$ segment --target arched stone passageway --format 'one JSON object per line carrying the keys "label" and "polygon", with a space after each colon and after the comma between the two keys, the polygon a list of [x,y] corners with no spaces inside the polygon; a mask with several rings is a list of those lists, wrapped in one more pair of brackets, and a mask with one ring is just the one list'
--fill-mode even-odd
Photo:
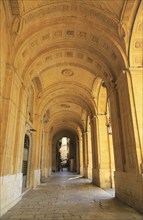
{"label": "arched stone passageway", "polygon": [[[1,216],[15,205],[29,189],[37,187],[43,179],[47,178],[54,172],[59,171],[60,159],[59,155],[60,141],[63,137],[69,138],[69,157],[72,169],[70,171],[75,171],[82,176],[89,179],[96,185],[105,189],[115,187],[115,196],[138,211],[143,212],[143,127],[143,50],[142,43],[143,37],[142,33],[143,29],[142,0],[130,1],[120,1],[68,0],[35,0],[0,0],[1,14],[1,91],[0,95],[1,101],[1,154],[0,167],[1,175],[0,180],[1,194]],[[24,147],[25,136],[29,138],[29,148]],[[27,169],[22,169],[24,162]]]}
{"label": "arched stone passageway", "polygon": [[60,166],[62,162],[61,159],[62,159],[60,154],[60,150],[62,145],[62,138],[66,138],[67,139],[67,143],[65,144],[68,148],[68,150],[67,154],[68,154],[66,158],[67,159],[66,164],[68,161],[68,170],[72,172],[79,172],[79,149],[77,135],[70,131],[66,130],[64,132],[64,130],[59,132],[54,135],[52,143],[53,143],[52,152],[52,171],[55,172],[60,171]]}

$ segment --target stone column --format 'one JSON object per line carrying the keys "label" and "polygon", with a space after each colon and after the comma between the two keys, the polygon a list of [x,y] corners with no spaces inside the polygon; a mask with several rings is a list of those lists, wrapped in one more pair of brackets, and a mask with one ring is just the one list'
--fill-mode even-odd
{"label": "stone column", "polygon": [[1,127],[2,135],[2,146],[5,148],[0,152],[4,152],[3,159],[2,157],[3,165],[3,174],[12,174],[16,171],[14,169],[15,167],[15,162],[13,159],[15,156],[15,141],[18,137],[17,136],[17,129],[16,131],[17,126],[17,122],[19,114],[19,112],[20,92],[21,82],[17,74],[15,69],[12,65],[8,64],[7,63],[7,68],[5,86],[5,90],[3,93],[2,113],[3,117],[2,118],[2,129]]}
{"label": "stone column", "polygon": [[97,135],[98,131],[96,126],[97,122],[96,120],[97,120],[96,116],[93,116],[91,119],[91,134],[92,150],[92,158],[93,164],[92,168],[93,166],[92,171],[92,179],[93,183],[94,183],[98,186],[100,186],[99,169],[99,163],[98,159],[99,161],[98,144]]}
{"label": "stone column", "polygon": [[41,177],[41,181],[45,176],[45,148],[44,150],[45,144],[45,136],[44,125],[42,131],[41,145],[41,149],[40,164]]}
{"label": "stone column", "polygon": [[111,114],[112,120],[113,136],[113,140],[115,155],[115,163],[116,169],[115,176],[115,180],[116,196],[121,200],[140,211],[143,211],[142,205],[143,203],[143,190],[142,192],[143,181],[141,171],[139,168],[140,164],[139,164],[141,153],[138,154],[139,147],[138,143],[139,143],[136,135],[137,133],[135,123],[134,125],[135,119],[134,110],[135,106],[133,104],[133,92],[131,88],[131,82],[128,75],[129,73],[125,71],[116,82],[116,90],[110,95],[111,103]]}
{"label": "stone column", "polygon": [[139,173],[143,173],[143,68],[130,68],[130,70],[125,70],[124,73],[126,75],[128,87],[129,89],[129,97],[130,101],[132,118],[134,133],[135,142],[136,146],[136,150],[138,162],[138,165],[137,163]]}
{"label": "stone column", "polygon": [[56,159],[57,152],[56,147],[56,143],[53,143],[51,140],[50,144],[51,142],[52,156],[52,170],[54,171],[58,171],[57,168],[56,162],[57,158]]}
{"label": "stone column", "polygon": [[48,166],[48,175],[51,175],[52,171],[52,146],[53,148],[52,143],[52,138],[51,140],[50,135],[48,135],[48,139],[49,137],[48,141],[47,152],[48,150],[47,154],[48,153],[47,168]]}
{"label": "stone column", "polygon": [[[113,142],[112,133],[109,134],[108,132],[109,147],[110,161],[110,166],[111,180],[111,188],[115,188],[114,171],[115,173],[115,162],[114,155]],[[112,127],[112,124],[111,125]]]}
{"label": "stone column", "polygon": [[[4,85],[5,89],[1,92],[3,93],[2,98],[2,103],[1,108],[2,112],[1,121],[2,119],[1,128],[1,146],[0,163],[1,175],[6,175],[12,173],[13,169],[11,166],[9,166],[9,161],[11,161],[12,155],[11,151],[13,146],[12,147],[10,142],[9,144],[9,140],[11,142],[9,139],[11,131],[10,126],[12,126],[12,122],[10,123],[11,110],[12,100],[12,89],[14,77],[14,69],[11,64],[8,64],[7,62],[6,69],[6,75]],[[8,169],[11,167],[11,170]]]}
{"label": "stone column", "polygon": [[36,187],[39,183],[40,185],[40,166],[41,150],[41,146],[42,130],[42,122],[41,117],[37,114],[35,114],[34,119],[34,125],[33,123],[34,129],[37,131],[33,132],[33,140],[32,155],[32,159],[33,175],[33,187]]}
{"label": "stone column", "polygon": [[123,143],[122,144],[124,147],[125,160],[124,167],[124,171],[132,172],[136,172],[137,165],[137,161],[136,146],[134,133],[133,126],[133,120],[131,112],[131,105],[129,93],[130,93],[128,85],[127,80],[126,74],[122,74],[119,79],[116,83],[117,84],[116,88],[117,88],[118,97],[119,105],[118,104],[119,110],[120,120],[121,124],[122,134],[120,135],[120,139],[122,138]]}
{"label": "stone column", "polygon": [[88,176],[88,148],[87,135],[87,131],[85,131],[85,133],[84,131],[82,135],[83,141],[83,175],[86,179]]}
{"label": "stone column", "polygon": [[43,133],[43,142],[41,148],[42,146],[41,153],[41,168],[42,178],[46,178],[48,175],[48,162],[49,158],[48,145],[48,130],[47,132],[46,128],[44,128]]}
{"label": "stone column", "polygon": [[[51,174],[52,168],[52,157],[51,153],[52,147],[51,145],[52,141],[50,139],[50,134],[46,124],[45,124],[43,132],[44,140],[42,154],[42,175],[44,178],[49,176]],[[55,162],[56,160],[56,152],[55,154]],[[55,164],[55,168],[54,168],[56,171],[56,166]],[[55,163],[56,164],[56,161]]]}
{"label": "stone column", "polygon": [[91,179],[92,179],[92,168],[93,164],[92,159],[92,151],[91,136],[91,127],[89,122],[88,129],[88,178]]}
{"label": "stone column", "polygon": [[26,112],[26,107],[25,107],[27,103],[27,95],[24,84],[23,86],[22,84],[20,92],[19,106],[17,122],[16,133],[15,143],[13,159],[14,168],[13,172],[15,173],[17,172],[21,173],[22,171],[23,156],[24,142],[25,130]]}
{"label": "stone column", "polygon": [[110,162],[110,158],[109,145],[108,136],[108,132],[106,124],[107,124],[107,119],[105,114],[99,114],[97,115],[98,119],[98,123],[99,133],[98,139],[99,137],[99,147],[98,145],[99,153],[99,169],[100,187],[103,188],[110,188],[111,186],[111,179]]}
{"label": "stone column", "polygon": [[15,142],[16,139],[18,134],[16,129],[17,125],[19,107],[20,93],[20,89],[21,83],[18,77],[14,68],[11,64],[7,64],[6,67],[6,73],[4,73],[5,77],[3,87],[2,95],[1,99],[2,103],[1,110],[2,110],[1,115],[1,147],[0,152],[1,150],[0,159],[0,170],[1,176],[0,181],[1,197],[0,195],[1,201],[0,213],[4,213],[5,212],[17,202],[21,199],[22,179],[22,175],[20,170],[15,169],[15,163],[14,158],[16,153]]}
{"label": "stone column", "polygon": [[112,127],[113,146],[114,149],[115,165],[116,172],[119,171],[124,171],[125,169],[125,162],[126,164],[125,157],[125,152],[123,140],[123,134],[121,122],[121,115],[119,103],[119,99],[117,90],[114,86],[108,94],[108,95],[110,102],[111,115]]}
{"label": "stone column", "polygon": [[81,134],[79,136],[79,150],[80,164],[80,174],[83,175],[83,140]]}
{"label": "stone column", "polygon": [[76,139],[76,154],[77,168],[76,168],[78,175],[80,172],[80,162],[79,159],[80,161],[79,156],[79,141],[80,140]]}

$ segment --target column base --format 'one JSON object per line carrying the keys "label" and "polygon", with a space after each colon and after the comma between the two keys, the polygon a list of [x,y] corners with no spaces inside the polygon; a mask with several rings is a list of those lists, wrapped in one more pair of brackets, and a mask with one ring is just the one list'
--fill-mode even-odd
{"label": "column base", "polygon": [[21,200],[22,194],[22,173],[18,173],[16,174],[4,176],[1,176],[0,179],[0,190],[1,194],[0,199],[1,197],[0,215],[1,217],[4,214],[11,208],[19,201]]}
{"label": "column base", "polygon": [[111,188],[112,186],[111,178],[110,173],[111,172],[107,169],[97,169],[93,168],[92,171],[92,182],[96,185],[102,188]]}
{"label": "column base", "polygon": [[112,187],[111,174],[110,170],[108,169],[99,169],[100,184],[100,187],[106,189],[107,188],[111,188]]}
{"label": "column base", "polygon": [[92,167],[90,166],[88,166],[88,178],[92,180]]}
{"label": "column base", "polygon": [[83,176],[84,175],[83,172],[83,166],[80,166],[80,175]]}
{"label": "column base", "polygon": [[36,188],[40,183],[41,175],[41,171],[39,170],[34,170],[34,175],[33,184],[33,188]]}
{"label": "column base", "polygon": [[94,185],[95,183],[95,185],[100,187],[100,183],[99,174],[99,169],[93,168],[92,169],[92,181]]}
{"label": "column base", "polygon": [[88,168],[87,167],[83,167],[83,177],[88,178]]}
{"label": "column base", "polygon": [[143,213],[143,174],[139,174],[123,172],[117,172],[116,170],[115,175],[115,196],[122,201],[135,209],[140,212]]}

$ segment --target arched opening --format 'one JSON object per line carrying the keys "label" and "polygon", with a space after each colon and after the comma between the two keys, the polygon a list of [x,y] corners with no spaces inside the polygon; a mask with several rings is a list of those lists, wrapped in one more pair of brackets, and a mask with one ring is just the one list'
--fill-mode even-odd
{"label": "arched opening", "polygon": [[70,169],[70,162],[69,147],[69,143],[70,139],[66,137],[62,137],[59,141],[58,145],[59,147],[59,155],[57,151],[57,153],[58,159],[57,157],[58,161],[58,171],[69,171]]}
{"label": "arched opening", "polygon": [[[96,184],[102,188],[106,189],[113,188],[114,188],[114,178],[115,164],[113,146],[112,135],[111,116],[110,105],[109,92],[106,84],[102,79],[98,78],[95,82],[93,88],[93,93],[96,106],[96,110],[97,112],[95,117],[94,118],[96,126],[96,129],[93,129],[94,135],[93,133],[92,139],[96,134],[97,138],[97,146],[95,146],[98,157],[99,158],[94,159],[93,162],[93,167],[96,160],[98,161],[97,163],[97,167],[94,172],[95,173],[96,173],[94,177],[95,183]],[[94,150],[93,148],[92,151]]]}
{"label": "arched opening", "polygon": [[79,145],[78,140],[75,136],[75,135],[68,133],[70,132],[65,132],[61,131],[59,134],[55,134],[53,138],[52,151],[52,172],[62,172],[66,171],[73,172],[79,172],[79,163],[80,165],[79,158]]}
{"label": "arched opening", "polygon": [[77,156],[76,141],[66,137],[62,137],[59,141],[58,139],[56,146],[55,144],[55,148],[53,145],[52,158],[52,172],[63,171],[77,172]]}

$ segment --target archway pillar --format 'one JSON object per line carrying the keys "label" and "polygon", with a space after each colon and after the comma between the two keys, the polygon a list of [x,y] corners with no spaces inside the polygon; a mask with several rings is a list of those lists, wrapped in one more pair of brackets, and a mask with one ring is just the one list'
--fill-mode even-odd
{"label": "archway pillar", "polygon": [[107,119],[105,114],[98,114],[98,126],[99,130],[98,135],[99,142],[98,140],[99,146],[98,144],[99,158],[99,171],[100,187],[103,188],[111,188],[111,178],[110,161],[110,154],[109,143],[108,136],[107,123]]}
{"label": "archway pillar", "polygon": [[51,151],[52,150],[51,141],[49,140],[50,136],[49,131],[46,127],[46,125],[43,132],[43,139],[44,137],[43,144],[43,149],[41,149],[41,167],[42,171],[41,169],[42,178],[46,178],[50,175],[52,170],[51,167],[52,169],[51,164],[52,166],[51,162],[52,158]]}
{"label": "archway pillar", "polygon": [[27,101],[27,95],[26,90],[24,86],[21,87],[20,96],[19,107],[18,116],[16,132],[17,136],[15,140],[15,144],[13,160],[14,168],[14,173],[21,173],[22,171],[23,153],[24,138],[26,131],[25,132],[26,126],[25,127],[26,115],[26,108],[25,108]]}
{"label": "archway pillar", "polygon": [[123,141],[123,137],[121,123],[121,118],[119,106],[119,100],[117,91],[115,87],[114,86],[110,92],[109,96],[110,102],[111,113],[112,129],[113,144],[114,148],[115,165],[116,173],[117,171],[121,172],[124,171],[125,159],[125,153]]}
{"label": "archway pillar", "polygon": [[132,119],[133,123],[134,135],[136,146],[137,157],[138,161],[138,165],[139,173],[143,173],[143,68],[130,68],[130,70],[126,70],[125,73],[126,74],[129,91],[129,96],[131,108]]}
{"label": "archway pillar", "polygon": [[88,178],[91,179],[92,179],[92,169],[93,165],[92,158],[92,150],[91,135],[91,125],[88,119]]}
{"label": "archway pillar", "polygon": [[126,74],[122,74],[114,86],[114,88],[110,95],[111,107],[111,116],[113,136],[114,149],[115,157],[115,165],[116,169],[115,174],[115,190],[116,188],[115,194],[120,200],[142,212],[143,212],[142,203],[143,205],[143,178],[139,168],[139,160],[137,152],[138,152],[138,141],[136,141],[136,133],[134,130],[134,120],[133,109],[132,101],[133,95],[132,91],[130,87],[131,86],[131,82],[128,75],[128,71],[124,73]]}
{"label": "archway pillar", "polygon": [[87,136],[88,134],[86,130],[85,133],[84,131],[82,135],[83,141],[83,175],[86,179],[88,176],[88,147]]}
{"label": "archway pillar", "polygon": [[79,136],[79,152],[80,166],[80,174],[83,176],[84,175],[83,170],[83,140],[81,134]]}
{"label": "archway pillar", "polygon": [[46,138],[45,147],[44,146],[45,152],[45,156],[46,154],[45,161],[45,166],[47,171],[46,176],[50,176],[52,171],[52,143],[51,145],[52,141],[50,139],[50,135],[49,131],[46,131],[45,133],[46,137],[44,138]]}
{"label": "archway pillar", "polygon": [[32,163],[33,179],[33,186],[34,188],[38,185],[40,184],[40,178],[41,172],[40,167],[41,151],[41,147],[42,131],[42,122],[41,117],[37,114],[35,114],[34,118],[33,122],[34,120],[34,129],[37,131],[33,132],[33,138],[32,155]]}
{"label": "archway pillar", "polygon": [[79,152],[79,141],[80,140],[76,139],[76,154],[77,168],[77,172],[79,175],[80,171],[80,165]]}
{"label": "archway pillar", "polygon": [[41,156],[40,160],[41,166],[41,179],[46,178],[47,178],[48,174],[48,169],[49,169],[47,161],[49,160],[48,147],[48,130],[47,132],[46,128],[44,128],[42,137],[41,148]]}
{"label": "archway pillar", "polygon": [[[2,140],[1,141],[2,150],[1,148],[2,155],[1,153],[0,163],[1,173],[2,175],[6,175],[13,174],[14,169],[13,162],[14,144],[16,136],[16,127],[18,115],[19,100],[20,90],[21,83],[16,73],[14,68],[11,64],[7,64],[6,67],[6,75],[5,79],[4,88],[2,100],[2,117],[1,136]],[[9,164],[10,166],[7,165]]]}
{"label": "archway pillar", "polygon": [[52,171],[57,172],[58,171],[57,166],[57,147],[55,142],[54,144],[52,140],[51,142],[52,150]]}
{"label": "archway pillar", "polygon": [[98,186],[100,186],[99,170],[99,164],[98,160],[99,156],[98,151],[98,143],[97,134],[98,132],[96,124],[97,126],[97,117],[95,116],[94,115],[91,119],[91,135],[92,151],[92,160],[93,164],[92,169],[92,182]]}
{"label": "archway pillar", "polygon": [[47,149],[48,153],[47,151],[48,155],[47,165],[48,169],[48,176],[51,175],[52,171],[52,141],[50,137],[50,133],[49,131],[48,140],[48,144]]}
{"label": "archway pillar", "polygon": [[[0,172],[1,178],[0,176],[1,200],[0,215],[5,213],[9,208],[13,206],[21,199],[22,179],[22,167],[21,165],[22,161],[19,161],[19,165],[16,169],[16,160],[22,158],[22,152],[20,152],[20,157],[15,160],[15,156],[17,152],[21,147],[20,145],[16,146],[15,145],[17,138],[24,137],[24,134],[18,133],[20,131],[16,129],[18,124],[19,116],[23,114],[22,119],[23,117],[21,124],[23,132],[24,130],[25,116],[22,111],[20,104],[21,95],[20,90],[21,92],[21,81],[17,75],[15,68],[11,64],[7,63],[6,66],[4,81],[4,85],[2,93],[2,104],[1,108],[2,112],[1,119],[1,141],[0,168]],[[23,142],[21,146],[23,147]]]}

